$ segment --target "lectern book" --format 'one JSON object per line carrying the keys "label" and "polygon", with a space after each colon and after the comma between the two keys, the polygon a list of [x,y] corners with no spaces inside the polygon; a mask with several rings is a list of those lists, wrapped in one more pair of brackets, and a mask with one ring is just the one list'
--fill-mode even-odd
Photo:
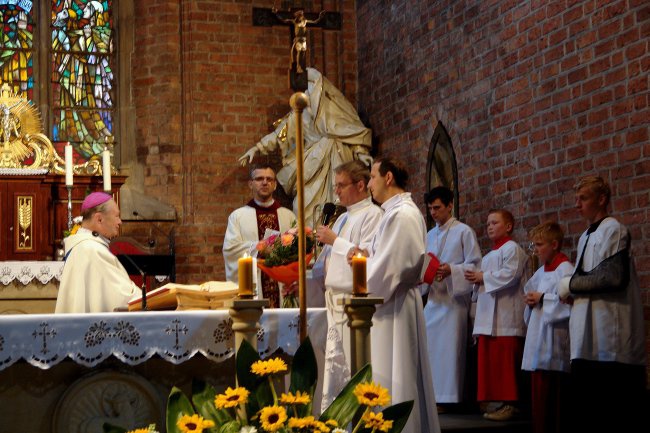
{"label": "lectern book", "polygon": [[[210,281],[199,285],[188,285],[173,283],[169,283],[157,289],[151,291],[147,293],[147,308],[150,310],[195,310],[218,309],[224,308],[224,302],[237,296],[238,288],[236,284],[231,282]],[[128,302],[128,311],[140,311],[142,306],[141,296],[137,295]]]}

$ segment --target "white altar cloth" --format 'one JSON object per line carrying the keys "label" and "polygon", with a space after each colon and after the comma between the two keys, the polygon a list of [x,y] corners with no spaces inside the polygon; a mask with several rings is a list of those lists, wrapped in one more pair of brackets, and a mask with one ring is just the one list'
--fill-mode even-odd
{"label": "white altar cloth", "polygon": [[55,279],[60,281],[63,269],[64,261],[4,261],[0,263],[0,283],[6,286],[10,284],[12,281],[16,280],[25,285],[29,284],[35,279],[41,283],[46,284]]}
{"label": "white altar cloth", "polygon": [[[145,361],[156,355],[173,364],[179,364],[193,357],[198,353],[216,362],[221,362],[233,356],[234,336],[228,310],[204,310],[200,311],[177,311],[125,313],[19,315],[0,316],[0,371],[21,360],[42,369],[47,369],[68,358],[81,365],[92,367],[113,356],[126,364],[135,365]],[[293,356],[299,345],[299,309],[266,309],[260,320],[261,328],[258,332],[258,350],[263,358],[280,349]],[[326,335],[326,309],[308,309],[307,319],[310,338],[314,347],[324,347]]]}

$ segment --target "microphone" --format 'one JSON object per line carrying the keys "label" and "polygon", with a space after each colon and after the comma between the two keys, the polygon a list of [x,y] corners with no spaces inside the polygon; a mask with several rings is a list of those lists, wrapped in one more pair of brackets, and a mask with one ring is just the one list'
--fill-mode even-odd
{"label": "microphone", "polygon": [[144,271],[138,266],[134,260],[119,247],[115,244],[111,244],[111,247],[119,253],[121,257],[124,257],[140,274],[142,279],[141,292],[141,307],[142,311],[147,311],[146,290],[146,275]]}
{"label": "microphone", "polygon": [[327,226],[329,223],[333,215],[335,214],[336,210],[336,206],[334,203],[328,202],[323,205],[322,218],[321,223],[322,221],[322,225]]}
{"label": "microphone", "polygon": [[[150,227],[154,229],[160,234],[164,236],[168,241],[169,254],[174,256],[174,248],[173,229],[169,234],[165,232],[160,228],[156,225],[148,221],[144,218],[142,216],[138,211],[134,210],[132,213],[135,217],[142,221],[147,222]],[[156,244],[156,240],[154,238],[150,238],[148,241],[149,246],[153,248]]]}

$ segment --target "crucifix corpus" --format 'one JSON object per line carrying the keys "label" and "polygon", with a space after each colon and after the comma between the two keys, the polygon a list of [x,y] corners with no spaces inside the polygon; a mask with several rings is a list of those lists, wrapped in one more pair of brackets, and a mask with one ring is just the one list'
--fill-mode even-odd
{"label": "crucifix corpus", "polygon": [[307,64],[306,58],[307,50],[307,27],[317,27],[326,30],[341,30],[342,19],[340,13],[336,12],[323,11],[319,13],[313,12],[306,12],[302,9],[294,9],[287,11],[278,10],[274,8],[253,8],[253,25],[271,27],[276,25],[289,26],[292,43],[290,57],[289,80],[290,88],[297,92],[307,90],[308,81],[306,68]]}

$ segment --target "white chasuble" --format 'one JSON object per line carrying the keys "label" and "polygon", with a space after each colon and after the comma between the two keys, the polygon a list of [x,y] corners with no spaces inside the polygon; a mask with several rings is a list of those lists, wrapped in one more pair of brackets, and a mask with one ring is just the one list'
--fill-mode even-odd
{"label": "white chasuble", "polygon": [[[321,291],[326,288],[324,296],[328,312],[328,330],[326,342],[322,406],[322,410],[326,409],[340,392],[350,379],[350,334],[344,307],[338,304],[338,300],[350,296],[352,291],[352,274],[351,267],[347,261],[347,253],[353,246],[359,246],[363,249],[367,249],[379,225],[383,212],[379,207],[372,203],[371,199],[367,198],[348,207],[346,212],[338,218],[332,228],[338,235],[333,245],[327,245],[323,250],[313,270],[313,280],[308,281],[308,287],[313,286],[311,291]],[[319,265],[327,269],[324,273],[318,271]]]}
{"label": "white chasuble", "polygon": [[464,278],[464,270],[480,266],[481,254],[475,233],[470,227],[451,217],[444,225],[435,227],[427,234],[427,252],[431,252],[437,256],[441,263],[450,264],[451,275],[441,281],[436,281],[429,287],[428,300],[424,310],[426,325],[430,366],[431,364],[436,403],[457,403],[462,401],[465,372],[466,354],[468,339],[469,310],[471,305],[471,293],[473,284]]}
{"label": "white chasuble", "polygon": [[81,228],[77,233],[68,237],[64,240],[66,259],[64,266],[55,309],[55,313],[84,313],[111,312],[117,307],[126,307],[129,300],[140,290],[131,280],[127,272],[117,258],[109,249],[109,241],[101,236],[95,236],[89,229]]}
{"label": "white chasuble", "polygon": [[373,379],[390,390],[393,404],[414,399],[413,410],[403,431],[407,433],[440,432],[428,355],[425,324],[421,297],[418,287],[425,251],[426,226],[422,214],[413,201],[410,193],[402,193],[391,198],[382,204],[385,213],[369,250],[370,256],[367,262],[368,288],[370,296],[384,297],[384,303],[377,307],[371,330],[371,348]]}

